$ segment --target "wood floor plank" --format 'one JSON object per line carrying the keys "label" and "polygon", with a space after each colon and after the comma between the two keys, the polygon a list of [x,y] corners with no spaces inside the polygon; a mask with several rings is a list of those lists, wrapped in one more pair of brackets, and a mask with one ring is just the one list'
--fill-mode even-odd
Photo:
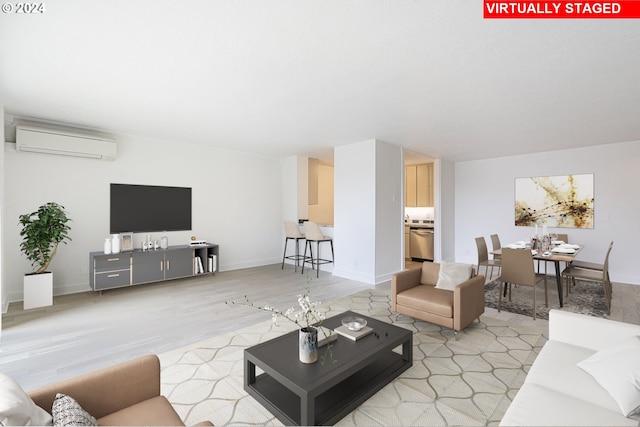
{"label": "wood floor plank", "polygon": [[310,288],[312,300],[326,301],[345,296],[370,287],[364,283],[335,277],[323,271],[318,279],[314,271],[295,273],[292,266],[276,264],[266,266],[225,272],[204,276],[106,291],[102,294],[90,292],[54,297],[54,306],[24,311],[21,303],[12,303],[3,318],[3,328],[0,346],[0,371],[15,378],[26,390],[146,354],[165,352],[250,325],[270,318],[270,314],[236,305],[227,305],[224,301],[243,301],[246,294],[258,305],[269,304],[283,310],[297,304],[297,295],[304,293],[306,285]]}
{"label": "wood floor plank", "polygon": [[[54,306],[24,311],[21,303],[11,304],[7,313],[3,315],[3,328],[0,345],[0,371],[15,378],[26,390],[149,353],[162,353],[269,319],[270,314],[242,307],[227,305],[225,301],[241,301],[246,294],[257,304],[269,304],[283,310],[297,304],[297,296],[309,286],[312,300],[327,301],[354,293],[372,286],[359,282],[336,277],[322,271],[319,280],[311,270],[309,276],[294,272],[293,266],[287,265],[283,271],[279,264],[218,273],[214,275],[106,291],[102,295],[92,292],[55,297]],[[640,286],[614,284],[611,319],[640,324]]]}

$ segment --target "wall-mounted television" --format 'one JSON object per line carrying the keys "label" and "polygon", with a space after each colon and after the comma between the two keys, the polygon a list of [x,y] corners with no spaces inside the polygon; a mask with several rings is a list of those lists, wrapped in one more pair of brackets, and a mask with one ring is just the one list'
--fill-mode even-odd
{"label": "wall-mounted television", "polygon": [[192,189],[185,187],[153,186],[143,185],[119,184],[111,183],[110,188],[110,233],[137,232],[182,231],[192,229]]}

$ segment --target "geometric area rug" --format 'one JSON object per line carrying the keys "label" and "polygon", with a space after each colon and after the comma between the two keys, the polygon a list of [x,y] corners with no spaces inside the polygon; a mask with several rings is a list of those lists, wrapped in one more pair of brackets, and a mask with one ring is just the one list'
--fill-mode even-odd
{"label": "geometric area rug", "polygon": [[[572,286],[567,298],[564,287],[563,307],[560,308],[555,277],[549,276],[547,282],[549,307],[545,307],[544,286],[542,280],[536,285],[536,318],[547,319],[550,308],[584,314],[596,317],[607,318],[609,317],[602,284],[580,280],[576,280],[576,285]],[[501,309],[505,311],[520,314],[531,317],[533,310],[533,289],[529,286],[512,286],[512,300],[508,301],[508,296],[502,298]],[[500,290],[503,284],[499,278],[485,285],[485,306],[497,309]],[[567,286],[565,281],[562,285]]]}
{"label": "geometric area rug", "polygon": [[[459,333],[457,340],[452,330],[390,312],[389,286],[383,285],[319,305],[318,309],[329,317],[351,310],[413,331],[413,366],[338,422],[337,426],[406,426],[497,425],[522,383],[531,365],[547,339],[542,333],[529,327],[484,316]],[[208,419],[215,425],[283,425],[277,418],[243,390],[243,352],[246,348],[296,329],[292,323],[281,320],[278,326],[272,324],[269,313],[265,313],[265,321],[197,343],[161,354],[161,390],[187,425]],[[297,351],[297,346],[287,351]],[[248,308],[234,307],[239,310]]]}

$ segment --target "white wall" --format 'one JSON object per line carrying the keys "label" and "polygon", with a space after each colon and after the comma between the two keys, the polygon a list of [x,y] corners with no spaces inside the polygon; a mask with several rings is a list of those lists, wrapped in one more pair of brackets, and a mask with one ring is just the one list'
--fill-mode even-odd
{"label": "white wall", "polygon": [[595,229],[557,228],[548,230],[568,233],[570,242],[587,245],[578,258],[591,261],[603,262],[607,246],[611,240],[615,241],[610,257],[610,273],[612,281],[625,283],[640,284],[640,273],[637,268],[639,252],[637,243],[640,233],[638,186],[640,182],[640,141],[631,142],[519,156],[455,163],[455,259],[462,262],[478,262],[474,237],[484,236],[490,248],[489,234],[498,233],[503,244],[530,238],[533,227],[515,227],[514,222],[514,179],[521,177],[593,173],[595,184]]}
{"label": "white wall", "polygon": [[[6,281],[4,277],[3,258],[2,256],[5,243],[5,239],[3,237],[3,227],[0,226],[0,313],[4,313],[8,305],[7,294],[4,289]],[[0,224],[3,224],[4,212],[4,198],[5,188],[4,181],[5,183],[4,173],[0,173]],[[5,150],[4,151],[5,132],[5,128],[3,125],[0,131],[0,141],[3,145],[0,151],[0,164],[4,164]],[[0,105],[0,117],[4,118],[4,109],[3,105]],[[2,332],[2,317],[0,314],[0,337]]]}
{"label": "white wall", "polygon": [[298,182],[297,193],[297,205],[298,213],[296,219],[309,219],[308,206],[308,191],[309,169],[309,158],[304,156],[297,156],[297,178]]}
{"label": "white wall", "polygon": [[403,174],[404,166],[402,148],[378,141],[375,146],[376,152],[375,187],[375,240],[375,283],[380,283],[391,279],[393,274],[403,269],[404,265],[404,223],[403,219],[404,203],[404,183]]}
{"label": "white wall", "polygon": [[434,160],[434,194],[436,214],[434,240],[434,261],[438,262],[442,260],[451,261],[455,260],[455,246],[454,244],[456,231],[455,222],[455,163],[441,159]]}
{"label": "white wall", "polygon": [[[280,159],[276,158],[136,137],[120,137],[118,141],[118,157],[114,162],[30,153],[5,152],[3,176],[7,188],[12,189],[3,195],[4,214],[2,225],[4,251],[2,263],[13,267],[4,274],[4,287],[10,301],[22,300],[22,275],[31,270],[30,265],[19,250],[20,239],[19,234],[18,215],[32,211],[45,202],[54,201],[64,205],[71,219],[71,242],[60,247],[51,267],[54,272],[54,293],[58,294],[89,290],[89,252],[102,250],[104,238],[109,235],[109,183],[118,183],[180,186],[193,187],[193,231],[167,233],[170,245],[187,244],[191,235],[220,245],[220,270],[228,270],[280,262],[283,231],[282,220],[282,167]],[[136,248],[144,235],[134,235]],[[163,233],[154,233],[155,238]]]}
{"label": "white wall", "polygon": [[318,178],[318,195],[317,204],[313,205],[309,204],[308,207],[309,220],[321,224],[334,225],[334,168],[331,166],[320,164],[317,166]]}
{"label": "white wall", "polygon": [[298,192],[298,188],[299,184],[298,179],[298,156],[292,156],[282,159],[282,204],[283,220],[289,220],[297,222],[299,213]]}
{"label": "white wall", "polygon": [[389,279],[392,273],[402,269],[403,222],[402,177],[402,152],[400,148],[375,140],[361,142],[334,148],[335,216],[335,258],[334,275],[373,284],[379,283]]}

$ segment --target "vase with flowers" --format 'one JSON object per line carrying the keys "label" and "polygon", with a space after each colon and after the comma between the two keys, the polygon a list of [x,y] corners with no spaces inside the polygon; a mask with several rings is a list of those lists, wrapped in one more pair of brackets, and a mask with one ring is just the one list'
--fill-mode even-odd
{"label": "vase with flowers", "polygon": [[[246,306],[271,313],[273,325],[278,325],[278,319],[281,317],[295,324],[299,327],[299,360],[303,363],[315,363],[318,359],[318,334],[319,326],[325,318],[324,314],[316,310],[321,301],[316,301],[312,302],[309,295],[309,288],[307,287],[304,294],[297,296],[299,308],[291,307],[284,311],[278,309],[269,305],[260,306],[256,305],[245,295],[243,302],[228,301],[224,303],[229,304],[237,304]],[[324,329],[322,333],[326,333]]]}

